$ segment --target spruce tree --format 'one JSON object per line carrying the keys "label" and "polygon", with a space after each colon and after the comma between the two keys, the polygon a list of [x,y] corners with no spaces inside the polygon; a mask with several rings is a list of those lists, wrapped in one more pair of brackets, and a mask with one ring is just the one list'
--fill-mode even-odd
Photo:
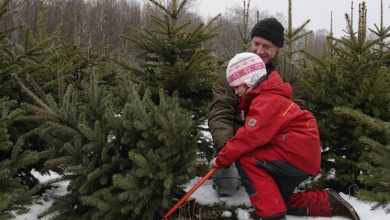
{"label": "spruce tree", "polygon": [[282,75],[285,80],[290,81],[295,78],[298,73],[299,73],[297,69],[293,64],[301,58],[300,54],[301,50],[298,46],[302,44],[302,40],[309,35],[312,34],[312,31],[306,31],[305,29],[310,20],[306,20],[306,21],[296,28],[293,28],[292,23],[292,1],[290,0],[288,2],[288,23],[286,32],[284,37],[286,45],[284,47],[282,54],[281,64],[282,69],[280,70]]}
{"label": "spruce tree", "polygon": [[365,159],[366,148],[359,143],[356,137],[365,136],[370,136],[370,132],[361,124],[335,113],[334,107],[344,107],[356,110],[383,121],[388,121],[389,99],[388,86],[389,76],[386,64],[389,50],[381,51],[377,49],[384,38],[366,39],[366,8],[364,3],[359,6],[359,23],[357,32],[353,31],[352,23],[347,14],[347,35],[339,39],[331,37],[333,56],[322,58],[318,58],[306,54],[311,63],[304,67],[304,73],[301,78],[306,90],[306,107],[314,113],[318,121],[323,148],[323,154],[322,166],[324,173],[320,182],[339,191],[352,192],[354,187],[365,188],[365,184],[361,181],[362,169],[358,164]]}
{"label": "spruce tree", "polygon": [[[390,122],[386,122],[363,113],[361,111],[348,108],[336,107],[335,112],[349,118],[351,118],[358,122],[363,127],[367,129],[367,136],[360,136],[356,137],[360,144],[364,149],[362,157],[364,158],[363,160],[358,162],[358,167],[362,169],[362,173],[358,178],[361,183],[365,186],[358,189],[358,197],[362,199],[376,202],[373,208],[382,207],[387,208],[388,213],[390,209],[388,206],[390,199],[390,163],[388,163],[388,158],[390,158],[390,146],[388,142],[390,134]],[[390,75],[390,69],[387,70],[387,75]],[[390,94],[388,90],[386,94]]]}
{"label": "spruce tree", "polygon": [[34,194],[40,189],[38,184],[31,188],[25,183],[21,177],[27,174],[21,170],[25,167],[34,163],[39,159],[37,152],[25,149],[24,143],[22,139],[18,137],[18,133],[13,127],[13,123],[23,115],[23,111],[17,107],[17,102],[14,100],[10,100],[5,97],[1,97],[0,102],[0,170],[0,219],[11,219],[13,216],[12,212],[20,213],[28,210],[26,207],[31,201]]}
{"label": "spruce tree", "polygon": [[[30,172],[32,166],[38,161],[39,157],[38,153],[31,150],[21,137],[20,120],[23,116],[24,112],[19,106],[18,93],[21,90],[16,90],[10,74],[24,68],[21,62],[25,56],[19,51],[20,46],[9,39],[8,37],[12,32],[21,28],[21,26],[17,25],[10,27],[4,26],[4,29],[0,29],[0,91],[1,95],[0,100],[0,186],[0,219],[5,219],[12,218],[14,212],[18,213],[27,211],[26,205],[30,203],[34,195],[40,188],[38,181],[34,178]],[[9,0],[0,3],[0,23],[7,17],[12,15],[14,12],[8,10]]]}
{"label": "spruce tree", "polygon": [[[62,178],[55,181],[69,180],[69,193],[57,199],[52,207],[41,215],[52,215],[59,219],[108,219],[133,217],[138,220],[147,212],[146,218],[153,219],[161,215],[165,208],[169,207],[172,187],[182,184],[189,179],[194,161],[197,135],[190,114],[180,108],[178,98],[168,98],[162,93],[150,99],[151,94],[122,81],[123,85],[116,87],[115,69],[110,67],[110,55],[104,52],[102,57],[96,52],[81,48],[73,43],[69,43],[57,32],[50,34],[46,33],[45,22],[39,20],[40,33],[38,39],[30,38],[26,27],[26,40],[21,46],[7,40],[5,32],[0,35],[6,44],[2,44],[0,56],[5,59],[0,60],[3,86],[11,86],[12,90],[2,86],[3,91],[9,92],[10,96],[18,99],[18,106],[23,101],[22,107],[29,113],[16,127],[31,148],[39,147],[40,159],[44,159],[44,169],[39,163],[33,166],[40,171],[53,170],[62,174]],[[151,183],[138,198],[134,197],[128,198],[118,196],[118,193],[135,193],[122,184],[135,181]],[[142,157],[146,158],[148,165],[146,179],[139,173],[144,172],[135,158]],[[4,200],[5,210],[17,203],[16,193],[13,200]],[[133,110],[143,110],[142,115],[137,115]],[[11,81],[11,74],[20,86]],[[30,98],[20,92],[20,87]],[[17,160],[5,158],[5,162]],[[148,198],[147,202],[139,202],[145,198]],[[153,206],[153,210],[147,211],[149,206]],[[11,155],[19,155],[17,150]],[[117,176],[114,184],[112,176]],[[118,96],[114,98],[111,92]],[[28,175],[31,168],[27,168]],[[40,10],[44,10],[43,4]]]}
{"label": "spruce tree", "polygon": [[196,125],[204,122],[206,113],[206,106],[211,97],[211,86],[212,82],[214,61],[211,52],[206,43],[214,37],[212,24],[215,20],[211,20],[207,25],[201,24],[192,24],[190,20],[185,20],[183,15],[187,6],[188,0],[179,1],[177,0],[167,1],[167,5],[163,5],[159,1],[153,0],[148,1],[156,7],[156,14],[152,16],[153,28],[140,31],[131,36],[127,36],[136,46],[140,51],[138,57],[140,61],[138,66],[126,64],[124,60],[120,62],[123,66],[130,70],[130,73],[135,76],[137,81],[146,83],[151,89],[152,95],[157,97],[161,87],[169,96],[177,93],[181,101],[181,106],[191,111],[196,121],[198,121]]}
{"label": "spruce tree", "polygon": [[[15,74],[19,77],[29,80],[29,83],[37,95],[41,97],[51,93],[54,100],[58,100],[61,95],[58,96],[57,77],[60,73],[62,79],[67,83],[72,82],[76,88],[81,88],[81,82],[84,78],[88,78],[92,71],[99,69],[105,79],[107,79],[107,84],[111,83],[111,71],[106,72],[102,70],[108,70],[109,62],[103,62],[103,57],[96,52],[81,48],[65,41],[58,29],[51,33],[47,33],[45,15],[45,8],[43,2],[39,1],[39,14],[37,23],[39,23],[39,34],[36,38],[31,34],[28,26],[22,25],[11,27],[6,27],[5,30],[0,31],[1,48],[0,49],[0,79],[1,83],[0,90],[1,94],[16,100],[20,103],[29,101],[12,78],[11,75]],[[12,124],[21,134],[25,133],[24,138],[25,143],[30,149],[42,152],[42,156],[47,155],[48,146],[40,139],[35,136],[28,135],[29,131],[36,126],[36,122],[32,120],[25,121]],[[48,171],[43,168],[43,160],[31,166],[25,167],[23,172],[27,175],[21,177],[32,187],[39,181],[31,175],[30,170],[33,168],[40,172]],[[8,37],[12,31],[23,31],[25,37],[24,42],[13,42]],[[5,1],[0,9],[0,20],[8,16],[12,16],[13,12],[8,10],[7,4],[11,1]],[[56,169],[57,172],[62,169]]]}
{"label": "spruce tree", "polygon": [[295,28],[292,25],[293,16],[292,11],[292,1],[290,0],[288,2],[288,24],[284,34],[284,40],[285,44],[281,52],[277,58],[277,67],[283,79],[288,82],[292,84],[294,90],[293,92],[295,101],[300,102],[303,95],[302,90],[300,83],[298,79],[302,73],[300,68],[299,68],[298,64],[302,59],[302,55],[301,51],[304,46],[302,42],[305,40],[308,35],[312,34],[312,31],[306,31],[306,27],[310,20],[307,20],[299,26]]}
{"label": "spruce tree", "polygon": [[149,90],[144,92],[132,84],[123,84],[123,96],[127,96],[126,102],[121,106],[115,106],[110,88],[101,84],[99,78],[91,75],[92,79],[83,82],[82,90],[77,90],[73,85],[61,86],[64,90],[59,89],[60,98],[58,102],[50,95],[40,97],[30,90],[19,78],[15,77],[22,89],[36,102],[25,107],[32,114],[25,118],[38,122],[39,126],[26,135],[36,134],[47,142],[50,147],[46,152],[50,157],[45,163],[46,169],[56,169],[61,168],[63,172],[63,180],[69,180],[68,194],[57,199],[51,208],[45,211],[41,216],[52,215],[57,219],[155,219],[163,214],[163,210],[171,206],[172,188],[184,183],[188,180],[194,167],[196,144],[197,137],[193,136],[193,124],[190,114],[180,107],[177,98],[168,98],[161,92],[157,104],[151,100]]}

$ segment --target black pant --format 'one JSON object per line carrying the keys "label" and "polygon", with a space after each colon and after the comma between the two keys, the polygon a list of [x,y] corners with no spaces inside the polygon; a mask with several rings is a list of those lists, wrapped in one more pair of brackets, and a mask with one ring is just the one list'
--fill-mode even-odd
{"label": "black pant", "polygon": [[290,163],[282,161],[277,160],[273,161],[257,161],[255,165],[260,168],[262,168],[272,175],[279,188],[280,191],[285,201],[287,202],[289,197],[294,191],[297,186],[310,176],[309,174],[301,170]]}

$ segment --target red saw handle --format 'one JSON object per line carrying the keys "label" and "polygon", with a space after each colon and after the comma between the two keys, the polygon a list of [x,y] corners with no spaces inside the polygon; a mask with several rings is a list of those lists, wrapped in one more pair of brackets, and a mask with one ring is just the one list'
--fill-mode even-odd
{"label": "red saw handle", "polygon": [[175,212],[176,209],[185,202],[188,197],[189,197],[208,179],[218,170],[216,169],[218,168],[214,167],[200,180],[177,202],[175,204],[164,216],[162,219],[162,220],[166,219]]}

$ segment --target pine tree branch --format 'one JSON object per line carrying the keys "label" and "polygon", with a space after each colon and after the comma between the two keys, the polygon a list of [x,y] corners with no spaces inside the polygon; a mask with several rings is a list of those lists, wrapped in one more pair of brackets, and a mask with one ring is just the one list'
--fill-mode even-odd
{"label": "pine tree branch", "polygon": [[57,117],[57,114],[50,109],[42,100],[38,97],[29,89],[24,85],[20,79],[16,74],[12,74],[12,76],[15,80],[20,86],[25,93],[33,99],[33,100],[47,111],[51,113],[52,115],[56,115]]}

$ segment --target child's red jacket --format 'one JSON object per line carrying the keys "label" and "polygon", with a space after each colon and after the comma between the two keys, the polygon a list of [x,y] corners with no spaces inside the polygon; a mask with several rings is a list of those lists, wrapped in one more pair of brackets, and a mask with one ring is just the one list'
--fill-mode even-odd
{"label": "child's red jacket", "polygon": [[244,112],[246,116],[245,123],[218,153],[216,162],[219,167],[224,167],[228,166],[243,155],[249,154],[259,160],[280,160],[289,162],[304,171],[314,176],[320,171],[321,152],[320,139],[317,124],[315,119],[309,111],[303,110],[297,104],[292,101],[292,89],[290,84],[283,82],[278,72],[274,71],[269,75],[268,79],[262,82],[255,89],[248,91],[246,95],[241,99],[240,107]]}

